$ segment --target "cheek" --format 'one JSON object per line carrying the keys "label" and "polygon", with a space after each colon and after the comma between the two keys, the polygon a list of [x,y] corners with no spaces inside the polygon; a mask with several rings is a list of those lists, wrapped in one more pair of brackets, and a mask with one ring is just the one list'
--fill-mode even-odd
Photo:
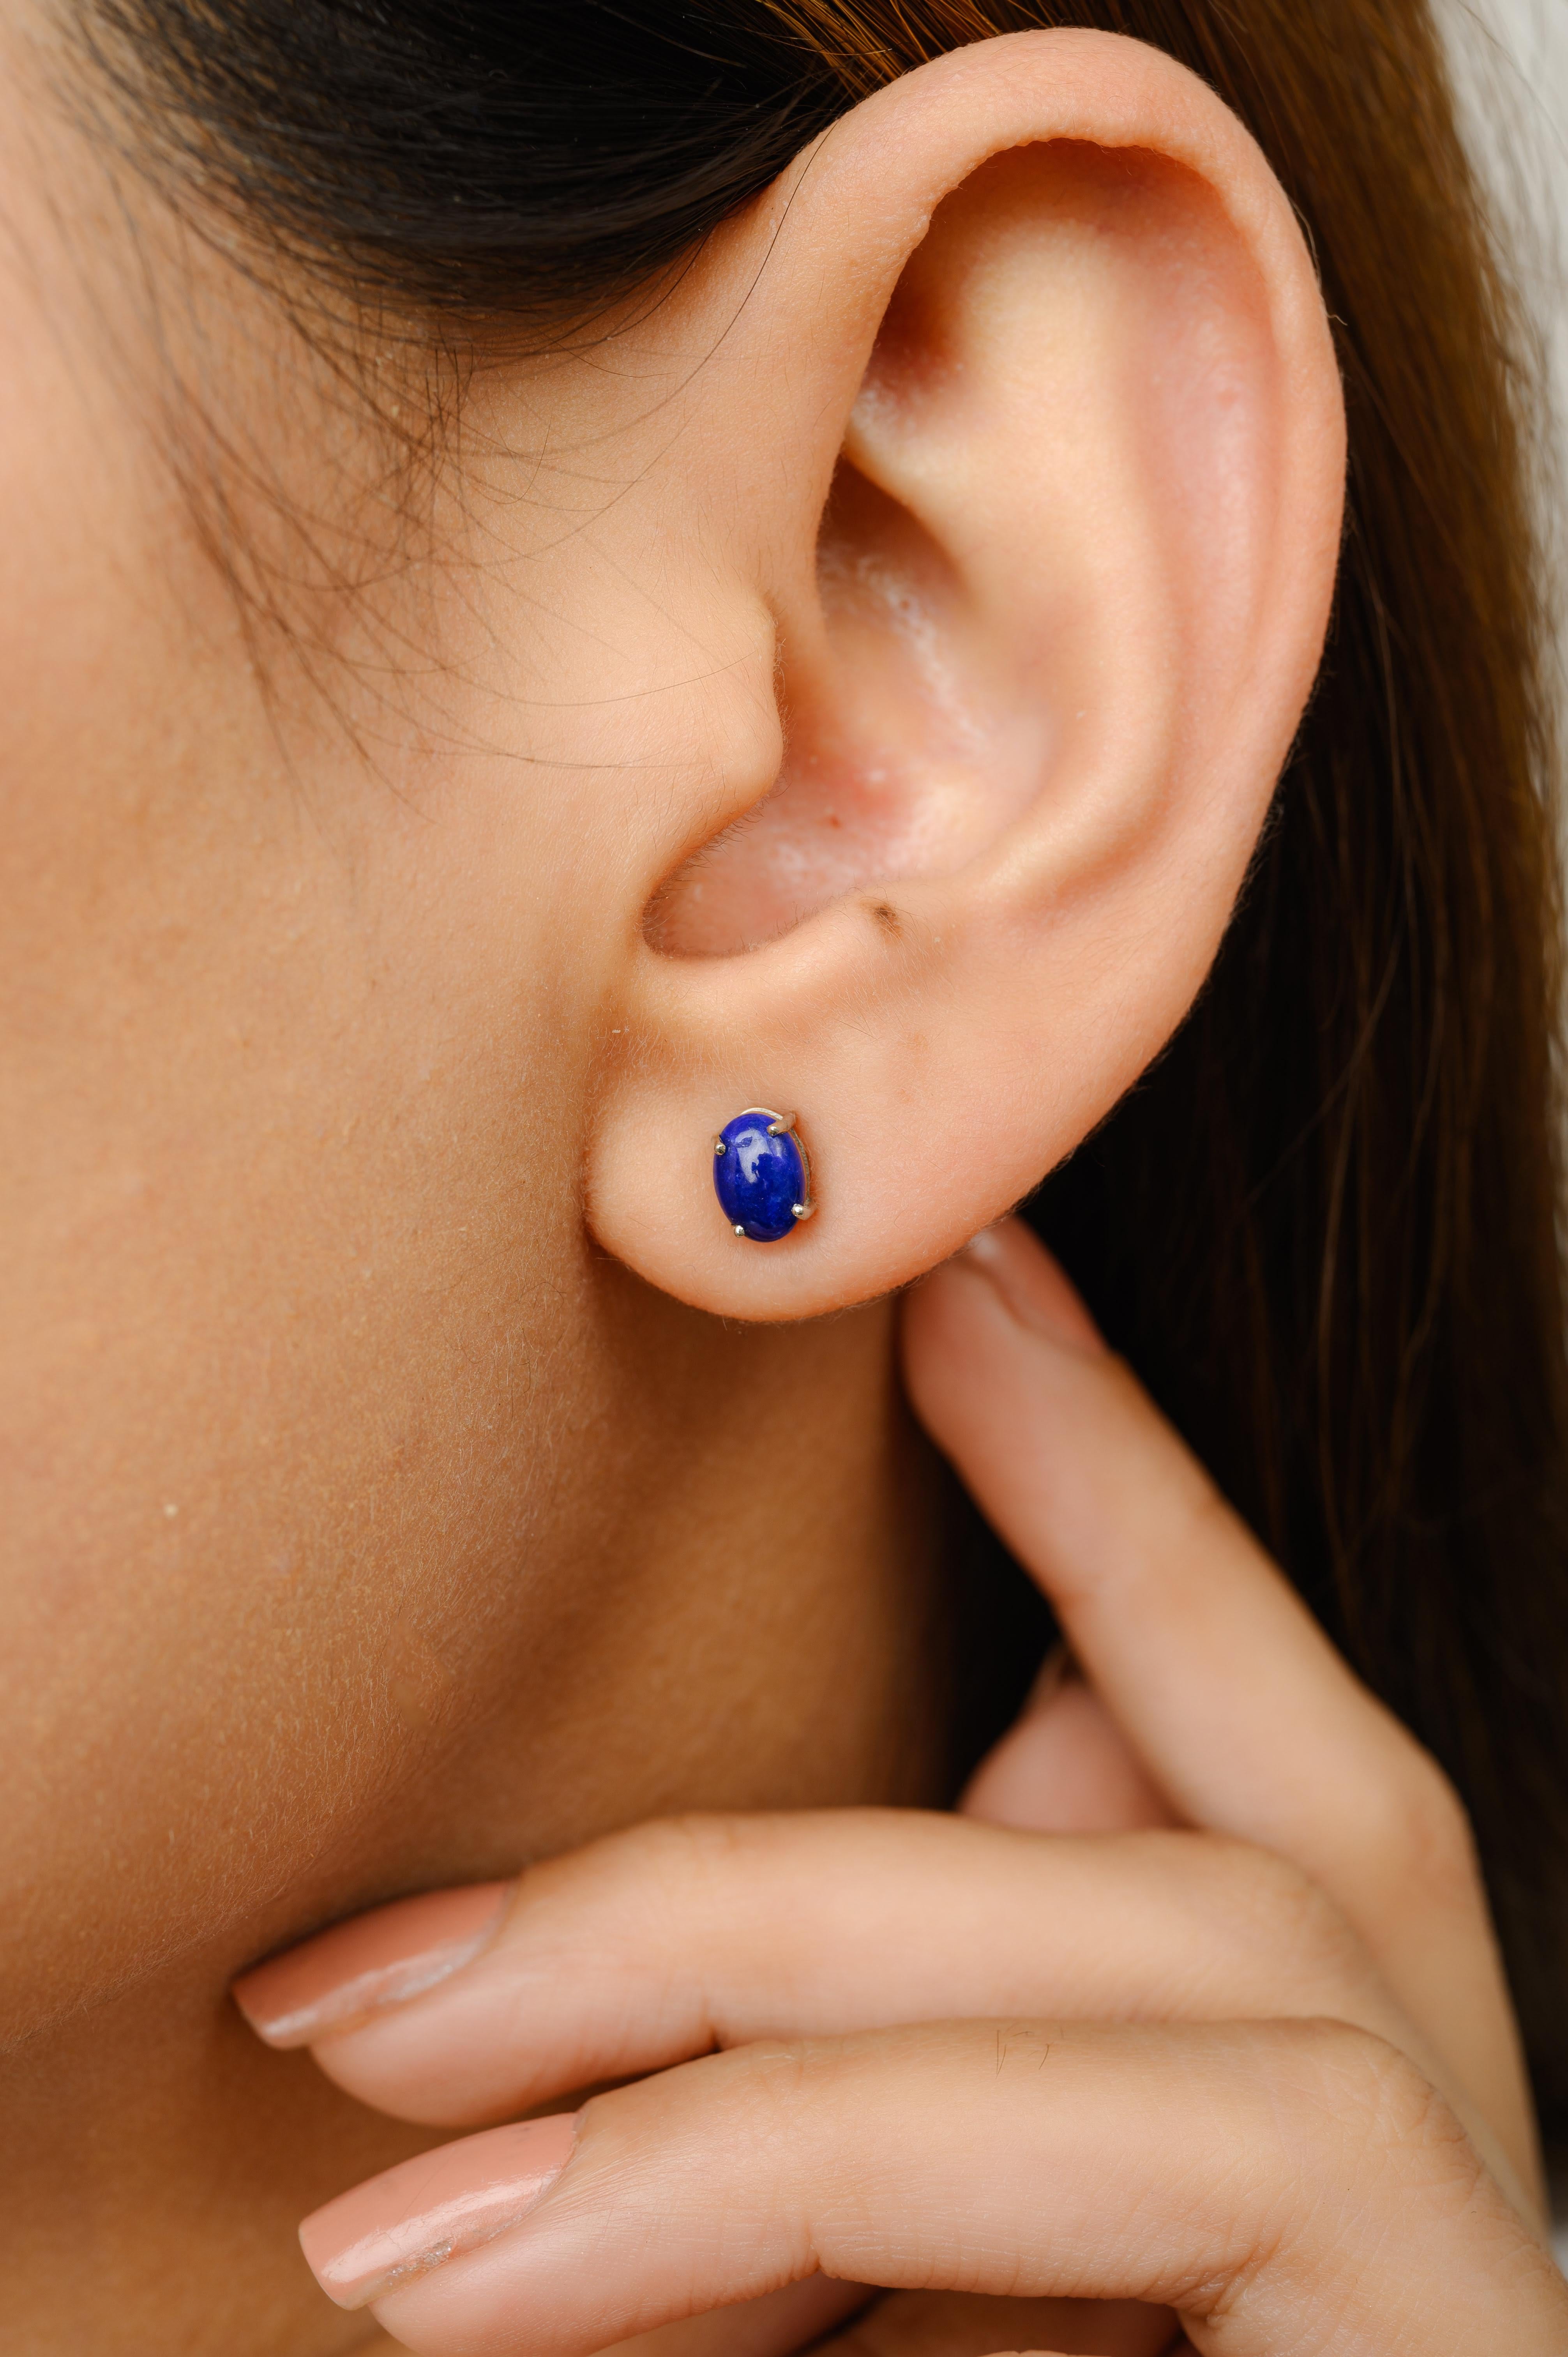
{"label": "cheek", "polygon": [[5,1889],[0,1978],[19,2027],[183,1936],[199,1937],[298,1873],[344,1824],[370,1819],[418,1758],[484,1707],[496,1627],[569,1550],[579,1499],[540,1484],[596,1380],[577,1205],[585,1069],[556,910],[529,917],[528,839],[510,813],[506,871],[487,839],[482,791],[412,813],[389,785],[288,770],[226,715],[245,708],[220,665],[193,678],[187,655],[99,702],[96,731],[35,712],[0,924],[0,1135],[16,1146],[0,1175],[0,1888]]}

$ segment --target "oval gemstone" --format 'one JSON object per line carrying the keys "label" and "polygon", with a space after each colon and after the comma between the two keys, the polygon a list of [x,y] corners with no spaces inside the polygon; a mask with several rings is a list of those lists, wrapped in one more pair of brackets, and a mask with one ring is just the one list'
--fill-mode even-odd
{"label": "oval gemstone", "polygon": [[791,1233],[798,1223],[795,1207],[808,1203],[808,1179],[804,1157],[797,1138],[789,1131],[769,1135],[769,1125],[779,1117],[765,1109],[750,1109],[729,1121],[714,1142],[714,1168],[715,1190],[729,1225],[754,1242],[776,1242]]}

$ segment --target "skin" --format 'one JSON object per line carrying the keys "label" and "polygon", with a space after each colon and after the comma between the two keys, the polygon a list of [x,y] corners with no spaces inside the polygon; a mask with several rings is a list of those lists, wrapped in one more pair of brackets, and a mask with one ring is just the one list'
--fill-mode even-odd
{"label": "skin", "polygon": [[[1538,2239],[1533,2135],[1503,1982],[1461,1811],[1435,1766],[1358,1684],[1127,1372],[1104,1352],[1054,1264],[1015,1223],[935,1277],[913,1300],[906,1338],[911,1389],[922,1414],[1048,1593],[1088,1683],[1052,1683],[978,1776],[961,1820],[886,1811],[698,1821],[640,1829],[524,1876],[479,1952],[424,1993],[332,2022],[314,2051],[335,2081],[407,2116],[459,2123],[513,2116],[588,2078],[634,2081],[583,2107],[566,2167],[518,2225],[405,2274],[370,2304],[398,2341],[428,2357],[597,2348],[725,2301],[749,2300],[746,2346],[798,2338],[800,2294],[865,2278],[908,2290],[865,2309],[834,2350],[984,2349],[1009,2329],[1042,2349],[1213,2353],[1549,2352],[1563,2345],[1568,2291]],[[317,2266],[333,2255],[329,2212],[305,2234]],[[267,1974],[238,1992],[264,2028]]]}
{"label": "skin", "polygon": [[[3,1587],[0,1975],[10,2342],[22,2352],[335,2357],[379,2344],[316,2292],[291,2240],[300,2212],[437,2138],[371,2082],[351,2091],[252,2040],[226,1996],[236,1973],[324,1924],[408,1892],[503,1876],[650,1817],[928,1804],[942,1798],[944,1618],[931,1472],[899,1394],[890,1295],[996,1217],[1099,1119],[1179,1020],[1212,957],[1318,659],[1339,525],[1343,425],[1322,304],[1290,211],[1248,137],[1199,85],[1130,42],[1045,35],[945,59],[867,102],[648,305],[551,357],[481,350],[461,384],[461,435],[436,433],[459,388],[407,339],[381,340],[168,204],[83,123],[81,65],[46,17],[9,15],[0,89],[0,768]],[[1453,2279],[1514,2269],[1513,2346],[1532,2348],[1541,2283],[1499,2182],[1528,2205],[1531,2162],[1505,2008],[1466,1884],[1453,1940],[1322,1980],[1319,2006],[1440,2081],[1487,2168]],[[1058,1701],[1046,1787],[1116,1823],[1125,1797],[1251,1845],[1236,1875],[1267,1891],[1283,1855],[1369,1943],[1341,1862],[1172,1779],[1137,1706]],[[777,1252],[736,1248],[711,1200],[706,1139],[759,1096],[803,1113],[822,1211]],[[876,2048],[903,2010],[890,1966],[882,1996],[814,2029],[872,2037],[853,2112],[886,2150],[910,2072],[963,2070],[962,2050]],[[638,2267],[614,2328],[710,2339]],[[956,2352],[1025,2330],[937,2305],[907,2323]],[[606,2102],[612,2140],[694,2085],[678,2072]],[[1398,1813],[1362,1869],[1384,1884],[1426,1838]],[[927,1396],[921,1411],[1006,1523],[988,1468]],[[789,2302],[761,2319],[759,2357],[822,2329]],[[699,2307],[780,2274],[770,2225],[745,2283],[704,2275]],[[1243,2042],[1192,2067],[1264,2086]],[[551,2332],[585,2348],[605,2334],[564,2300]],[[879,2281],[909,2281],[872,2219]]]}

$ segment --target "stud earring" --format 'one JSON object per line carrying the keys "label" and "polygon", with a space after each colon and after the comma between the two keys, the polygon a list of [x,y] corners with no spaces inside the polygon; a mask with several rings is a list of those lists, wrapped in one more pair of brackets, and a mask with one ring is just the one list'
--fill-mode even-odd
{"label": "stud earring", "polygon": [[808,1158],[795,1126],[797,1116],[754,1106],[735,1116],[713,1140],[714,1188],[725,1218],[737,1236],[765,1243],[780,1240],[814,1213]]}

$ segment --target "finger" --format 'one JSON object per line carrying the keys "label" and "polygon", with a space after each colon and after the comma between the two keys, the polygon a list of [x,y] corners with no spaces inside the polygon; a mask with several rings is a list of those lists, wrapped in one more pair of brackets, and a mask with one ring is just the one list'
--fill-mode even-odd
{"label": "finger", "polygon": [[1394,1793],[1414,1783],[1422,1758],[1409,1738],[1353,1677],[1295,1596],[1121,1362],[1100,1348],[1062,1341],[1058,1326],[1037,1311],[1034,1290],[1048,1273],[1054,1295],[1063,1280],[1016,1222],[937,1274],[909,1301],[905,1340],[911,1396],[924,1421],[1057,1609],[1077,1657],[1165,1793],[1187,1821],[1238,1833],[1294,1857],[1337,1895],[1348,1881],[1367,1912],[1380,1920],[1389,1858],[1369,1854]]}
{"label": "finger", "polygon": [[[828,2336],[879,2297],[873,2288],[814,2274],[759,2297],[699,2316],[684,2318],[618,2344],[612,2357],[796,2357],[808,2350],[817,2357]],[[525,2341],[508,2350],[508,2357],[516,2357],[527,2345]],[[957,2352],[931,2352],[931,2357],[957,2357]]]}
{"label": "finger", "polygon": [[1521,2060],[1463,1813],[1434,1763],[1352,1674],[1296,1596],[1122,1363],[1061,1320],[1062,1275],[1016,1221],[937,1273],[909,1301],[905,1326],[908,1378],[915,1407],[996,1526],[1049,1597],[1076,1657],[1179,1817],[1274,1849],[1322,1884],[1366,1939],[1405,2007],[1473,2086],[1507,2113],[1500,2122],[1514,2149],[1530,2149],[1530,2111]]}
{"label": "finger", "polygon": [[[486,1947],[433,1986],[403,1939],[411,1919],[427,1943],[440,1936],[439,1905],[429,1898],[381,1910],[381,1953],[403,1951],[395,1982],[419,1993],[345,2021],[329,1981],[335,1945],[347,1948],[349,2003],[392,1976],[374,1971],[377,1917],[366,1917],[265,1966],[235,1986],[236,1999],[262,2034],[283,2045],[310,2038],[322,2068],[352,2094],[405,2117],[457,2125],[511,2116],[562,2095],[755,2040],[1002,2012],[1139,2019],[1341,2016],[1412,2047],[1417,2041],[1344,1919],[1292,1866],[1226,1841],[1167,1834],[1047,1840],[928,1813],[849,1810],[785,1815],[693,1818],[636,1827],[528,1872]],[[316,1971],[316,2026],[298,2000]]]}
{"label": "finger", "polygon": [[[1452,2116],[1408,2063],[1377,2041],[1336,2025],[1105,2029],[972,2022],[739,2050],[596,2098],[582,2114],[575,2149],[542,2198],[524,2144],[496,2155],[502,2139],[563,2141],[557,2123],[495,2131],[441,2155],[440,2201],[420,2211],[426,2163],[407,2164],[306,2221],[301,2240],[323,2286],[346,2307],[369,2302],[388,2330],[424,2357],[501,2357],[525,2335],[532,2357],[583,2353],[811,2276],[1030,2298],[1129,2298],[1176,2308],[1201,2357],[1275,2357],[1283,2350],[1352,2357],[1558,2357],[1568,2328],[1568,2289],[1489,2181]],[[534,2205],[506,2223],[508,2196]]]}
{"label": "finger", "polygon": [[817,2346],[811,2357],[996,2357],[996,2352],[1032,2352],[1035,2357],[1069,2349],[1076,2357],[1180,2357],[1179,2329],[1170,2311],[1128,2301],[1024,2300],[963,2294],[894,2292],[874,2300],[847,2329]]}
{"label": "finger", "polygon": [[[310,2041],[323,2071],[359,2099],[403,2117],[455,2126],[514,2116],[550,2100],[762,2037],[829,2033],[1003,2010],[1131,2020],[1339,2018],[1398,2044],[1454,2101],[1488,2164],[1525,2212],[1533,2207],[1513,2156],[1391,1997],[1359,1939],[1320,1891],[1287,1862],[1233,1844],[1190,1835],[1040,1840],[913,1812],[840,1811],[775,1817],[694,1818],[638,1827],[529,1874],[502,1918],[489,1891],[426,1895],[356,1920],[237,1983],[235,1996],[261,2033],[282,2046]],[[495,1930],[483,1948],[431,1986],[431,1955],[442,1956],[443,1896],[467,1920],[483,1894]],[[330,1983],[335,1949],[349,1959],[348,1982]],[[315,1984],[317,2029],[297,2000]],[[409,1926],[422,1927],[423,1954],[410,1951]]]}
{"label": "finger", "polygon": [[960,1813],[1019,1830],[1086,1835],[1174,1826],[1177,1820],[1167,1801],[1100,1698],[1074,1671],[1063,1648],[1056,1650],[1018,1719],[980,1763],[960,1803]]}

